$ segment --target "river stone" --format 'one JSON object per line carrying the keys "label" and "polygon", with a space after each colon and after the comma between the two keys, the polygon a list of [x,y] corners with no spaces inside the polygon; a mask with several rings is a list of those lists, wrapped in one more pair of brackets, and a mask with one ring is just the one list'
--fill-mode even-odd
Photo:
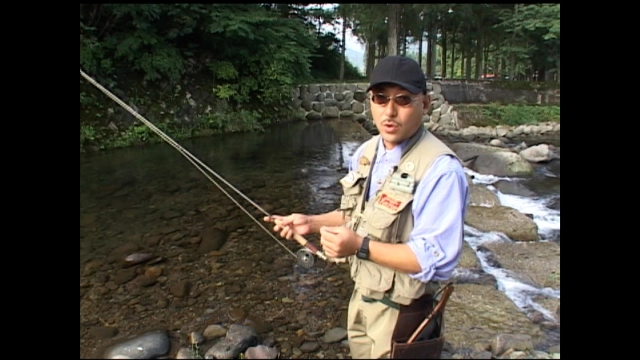
{"label": "river stone", "polygon": [[538,240],[538,226],[531,218],[510,207],[500,205],[491,207],[478,206],[470,205],[465,218],[465,224],[473,227],[483,232],[490,232],[494,231],[503,233],[513,241],[534,241]]}
{"label": "river stone", "polygon": [[303,342],[299,349],[301,351],[304,353],[309,353],[315,351],[320,348],[320,344],[317,342],[313,341]]}
{"label": "river stone", "polygon": [[519,181],[499,180],[492,185],[503,194],[507,194],[528,197],[533,197],[537,194],[530,190],[524,185]]}
{"label": "river stone", "polygon": [[182,298],[186,297],[189,293],[191,285],[189,281],[183,280],[179,280],[172,283],[168,286],[169,290],[174,297]]}
{"label": "river stone", "polygon": [[204,330],[203,335],[205,339],[209,340],[225,336],[227,332],[227,329],[222,326],[217,324],[212,324],[214,325],[210,325]]}
{"label": "river stone", "polygon": [[98,326],[90,329],[89,332],[92,336],[98,339],[108,339],[113,337],[117,335],[118,331],[118,329],[114,327],[104,326]]}
{"label": "river stone", "polygon": [[518,154],[525,159],[531,162],[537,162],[535,163],[543,162],[547,162],[558,157],[550,150],[549,145],[545,144],[541,144],[532,146],[522,151]]}
{"label": "river stone", "polygon": [[533,350],[533,344],[531,336],[522,334],[498,334],[492,339],[491,344],[491,351],[494,356],[499,356],[508,350],[512,349],[516,351],[520,351]]}
{"label": "river stone", "polygon": [[338,327],[331,329],[326,332],[321,339],[324,343],[333,343],[338,342],[342,340],[347,337],[347,332],[344,328]]}
{"label": "river stone", "polygon": [[192,348],[188,347],[181,347],[176,354],[175,359],[196,359],[201,358],[196,354],[195,354]]}
{"label": "river stone", "polygon": [[482,268],[480,261],[477,256],[475,252],[465,240],[462,245],[462,251],[460,259],[458,264],[457,269],[474,269],[481,270]]}
{"label": "river stone", "polygon": [[314,110],[310,110],[305,116],[306,119],[310,121],[315,121],[322,120],[324,119],[322,115],[318,112]]}
{"label": "river stone", "polygon": [[152,331],[124,340],[107,348],[104,352],[102,358],[109,359],[150,359],[167,354],[170,348],[170,341],[166,331]]}
{"label": "river stone", "polygon": [[248,348],[245,353],[245,359],[274,359],[278,358],[279,352],[277,349],[263,345],[259,345],[257,346]]}
{"label": "river stone", "polygon": [[480,154],[473,163],[472,169],[477,172],[483,174],[505,177],[514,177],[531,176],[534,170],[529,162],[519,155],[508,151],[495,151],[497,152]]}
{"label": "river stone", "polygon": [[200,232],[201,241],[200,242],[197,251],[200,253],[204,254],[208,253],[212,251],[219,250],[223,246],[227,239],[226,233],[220,229],[216,228],[208,228]]}
{"label": "river stone", "polygon": [[136,269],[134,268],[127,268],[129,269],[125,269],[118,271],[112,279],[113,282],[118,285],[121,285],[128,282],[132,280],[136,277]]}
{"label": "river stone", "polygon": [[465,161],[476,156],[483,154],[497,152],[510,152],[510,150],[504,148],[474,143],[454,143],[449,146],[463,161]]}
{"label": "river stone", "polygon": [[487,188],[486,185],[480,184],[474,184],[469,181],[470,187],[470,205],[485,206],[492,206],[501,204],[499,199],[497,195]]}
{"label": "river stone", "polygon": [[255,330],[259,334],[268,332],[273,330],[272,325],[267,322],[263,320],[252,315],[249,315],[244,321],[244,325],[248,326]]}
{"label": "river stone", "polygon": [[232,324],[227,332],[226,337],[220,340],[207,351],[204,356],[205,359],[231,359],[235,358],[249,347],[258,345],[259,341],[259,338],[255,331],[250,327],[244,325]]}
{"label": "river stone", "polygon": [[[551,242],[537,242],[513,243],[504,243],[492,242],[483,245],[494,254],[496,259],[504,268],[509,269],[512,275],[522,282],[541,288],[545,288],[560,289],[560,247],[557,243]],[[548,308],[553,309],[555,306]]]}

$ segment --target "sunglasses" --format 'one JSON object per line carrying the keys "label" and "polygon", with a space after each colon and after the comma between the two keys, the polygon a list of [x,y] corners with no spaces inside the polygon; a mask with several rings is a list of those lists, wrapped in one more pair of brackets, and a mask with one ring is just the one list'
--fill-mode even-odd
{"label": "sunglasses", "polygon": [[406,106],[420,98],[418,97],[411,97],[408,95],[398,95],[394,97],[390,97],[383,94],[377,93],[379,94],[372,94],[370,98],[372,102],[378,105],[386,105],[389,101],[393,99],[395,103],[401,106]]}

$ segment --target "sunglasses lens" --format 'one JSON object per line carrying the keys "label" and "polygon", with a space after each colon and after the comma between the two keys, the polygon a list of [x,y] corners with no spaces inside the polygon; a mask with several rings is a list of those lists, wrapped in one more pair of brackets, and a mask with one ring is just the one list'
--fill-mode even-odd
{"label": "sunglasses lens", "polygon": [[[386,105],[390,100],[390,98],[382,94],[375,94],[371,96],[371,101],[379,105]],[[405,106],[409,105],[412,101],[411,97],[407,95],[400,95],[393,98],[396,104],[400,106]]]}
{"label": "sunglasses lens", "polygon": [[395,99],[394,99],[397,104],[401,106],[405,106],[411,103],[412,100],[411,97],[410,97],[406,95],[402,95],[395,97]]}
{"label": "sunglasses lens", "polygon": [[371,100],[375,103],[379,105],[383,105],[387,103],[390,100],[385,95],[379,94],[374,94],[373,96],[372,94]]}

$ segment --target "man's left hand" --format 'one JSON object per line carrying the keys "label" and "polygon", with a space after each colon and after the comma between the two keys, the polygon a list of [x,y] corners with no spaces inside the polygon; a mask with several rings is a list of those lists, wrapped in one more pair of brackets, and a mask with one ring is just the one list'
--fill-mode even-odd
{"label": "man's left hand", "polygon": [[325,255],[332,258],[341,258],[355,254],[361,245],[362,241],[362,237],[357,234],[353,231],[343,226],[331,227],[324,227],[320,228],[321,244]]}

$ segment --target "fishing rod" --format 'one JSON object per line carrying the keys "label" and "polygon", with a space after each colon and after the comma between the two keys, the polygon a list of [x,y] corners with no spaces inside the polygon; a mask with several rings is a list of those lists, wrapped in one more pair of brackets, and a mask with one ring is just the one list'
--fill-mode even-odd
{"label": "fishing rod", "polygon": [[174,148],[188,160],[224,194],[233,202],[279,244],[292,255],[296,258],[298,263],[302,266],[308,268],[313,267],[315,260],[314,255],[325,261],[332,262],[343,262],[345,259],[336,259],[328,257],[311,243],[302,236],[294,232],[293,238],[303,247],[295,253],[294,253],[277,238],[230,194],[204,171],[206,170],[250,203],[256,209],[271,219],[273,216],[214,171],[192,154],[129,106],[80,69],[81,76],[122,107],[148,127],[162,139]]}

